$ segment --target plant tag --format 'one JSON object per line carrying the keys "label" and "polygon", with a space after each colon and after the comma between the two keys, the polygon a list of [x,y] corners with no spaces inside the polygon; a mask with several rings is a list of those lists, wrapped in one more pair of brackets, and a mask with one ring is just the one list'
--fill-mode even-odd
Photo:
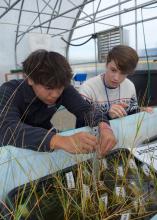
{"label": "plant tag", "polygon": [[139,207],[139,201],[138,200],[134,200],[133,202],[133,206],[136,213],[137,212]]}
{"label": "plant tag", "polygon": [[107,161],[105,158],[103,159],[102,160],[103,166],[105,170],[108,168]]}
{"label": "plant tag", "polygon": [[129,182],[132,187],[137,187],[136,182],[132,180],[129,181]]}
{"label": "plant tag", "polygon": [[90,196],[90,189],[88,185],[84,184],[83,185],[83,193],[85,198],[89,198]]}
{"label": "plant tag", "polygon": [[103,194],[102,194],[100,198],[104,203],[105,207],[109,206],[108,205],[108,195],[109,194],[105,193]]}
{"label": "plant tag", "polygon": [[120,220],[129,220],[130,218],[130,213],[123,213],[121,216]]}
{"label": "plant tag", "polygon": [[132,159],[129,160],[129,165],[130,169],[134,170],[138,170],[137,166],[134,160]]}
{"label": "plant tag", "polygon": [[116,196],[119,197],[125,198],[126,194],[124,187],[117,187],[115,188]]}
{"label": "plant tag", "polygon": [[121,166],[119,166],[117,170],[117,173],[119,177],[123,177],[124,175],[123,167]]}
{"label": "plant tag", "polygon": [[66,174],[67,185],[69,189],[75,188],[75,184],[74,177],[72,171],[67,173]]}
{"label": "plant tag", "polygon": [[149,167],[145,164],[144,163],[141,167],[144,174],[148,177],[152,174],[151,173]]}

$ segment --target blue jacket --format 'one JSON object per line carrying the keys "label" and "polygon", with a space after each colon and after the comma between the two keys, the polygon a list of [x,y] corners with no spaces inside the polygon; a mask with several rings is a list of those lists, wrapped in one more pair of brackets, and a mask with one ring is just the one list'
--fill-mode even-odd
{"label": "blue jacket", "polygon": [[108,123],[106,115],[98,110],[93,111],[92,106],[83,99],[75,89],[75,88],[71,85],[64,89],[62,94],[57,101],[55,105],[49,106],[44,103],[39,99],[36,96],[31,86],[29,86],[26,80],[12,80],[5,83],[0,87],[0,146],[9,145],[37,150],[42,151],[50,151],[49,145],[52,137],[56,132],[52,125],[50,121],[52,117],[60,106],[62,105],[77,117],[79,123],[78,127],[88,125],[92,126],[96,126],[100,121],[104,121]]}

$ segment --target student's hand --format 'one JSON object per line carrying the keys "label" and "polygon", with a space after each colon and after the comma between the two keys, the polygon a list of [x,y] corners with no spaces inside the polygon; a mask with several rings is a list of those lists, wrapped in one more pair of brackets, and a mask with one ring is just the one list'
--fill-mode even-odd
{"label": "student's hand", "polygon": [[98,157],[101,157],[106,155],[116,144],[116,139],[113,132],[111,128],[107,123],[103,122],[102,121],[99,125],[100,134],[99,139],[99,144],[97,149]]}
{"label": "student's hand", "polygon": [[50,148],[53,149],[62,149],[70,153],[89,153],[95,151],[97,145],[98,145],[96,137],[92,135],[87,132],[80,132],[70,136],[64,136],[58,135],[58,134],[53,136],[50,142]]}
{"label": "student's hand", "polygon": [[111,106],[108,113],[110,117],[110,118],[114,119],[115,118],[119,118],[127,115],[126,110],[125,112],[125,108],[129,107],[128,106],[128,104],[124,103],[117,103],[119,104],[115,104],[111,105]]}
{"label": "student's hand", "polygon": [[153,108],[151,107],[142,107],[141,106],[140,111],[148,112],[149,113],[153,113]]}

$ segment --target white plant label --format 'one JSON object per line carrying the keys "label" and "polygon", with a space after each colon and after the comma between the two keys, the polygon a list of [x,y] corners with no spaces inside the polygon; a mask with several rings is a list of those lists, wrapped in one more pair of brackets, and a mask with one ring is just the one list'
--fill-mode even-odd
{"label": "white plant label", "polygon": [[130,213],[124,213],[123,215],[122,213],[120,220],[129,220],[130,218]]}
{"label": "white plant label", "polygon": [[121,166],[119,166],[117,170],[117,173],[119,177],[123,177],[124,175],[123,167]]}
{"label": "white plant label", "polygon": [[117,196],[120,197],[126,198],[124,197],[126,197],[126,193],[124,187],[116,187],[115,190]]}
{"label": "white plant label", "polygon": [[67,174],[66,172],[66,176],[67,184],[69,189],[75,188],[75,184],[74,177],[72,172],[68,172]]}
{"label": "white plant label", "polygon": [[108,204],[108,195],[109,194],[105,193],[101,195],[100,199],[104,202],[106,208]]}

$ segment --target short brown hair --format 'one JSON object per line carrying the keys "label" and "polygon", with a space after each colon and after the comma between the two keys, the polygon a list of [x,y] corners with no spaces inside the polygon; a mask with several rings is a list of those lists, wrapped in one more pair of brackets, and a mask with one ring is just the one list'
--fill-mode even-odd
{"label": "short brown hair", "polygon": [[60,54],[56,52],[49,52],[45,50],[36,50],[29,55],[23,63],[23,70],[25,74],[33,80],[36,84],[40,84],[51,88],[58,88],[65,87],[69,85],[72,77],[72,71],[70,66],[68,62],[65,58],[65,57]]}
{"label": "short brown hair", "polygon": [[113,47],[109,52],[107,58],[107,64],[113,60],[115,63],[117,67],[122,73],[123,74],[132,74],[134,71],[138,62],[139,58],[137,52],[132,48],[128,46],[124,45],[120,45]]}

